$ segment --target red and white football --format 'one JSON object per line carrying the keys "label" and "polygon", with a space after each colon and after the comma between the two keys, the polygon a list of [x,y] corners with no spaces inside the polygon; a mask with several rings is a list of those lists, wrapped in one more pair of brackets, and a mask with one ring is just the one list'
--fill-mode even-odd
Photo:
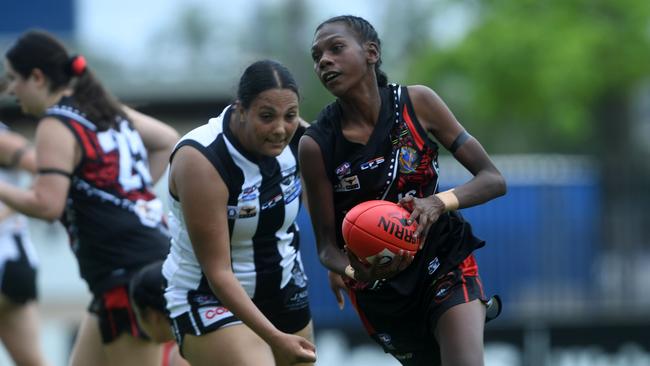
{"label": "red and white football", "polygon": [[417,227],[417,222],[409,224],[407,220],[411,216],[408,211],[395,203],[382,200],[373,200],[359,203],[347,213],[342,224],[342,234],[348,249],[360,259],[363,263],[370,264],[378,260],[380,264],[388,264],[400,250],[413,254],[419,249],[419,240],[413,236]]}

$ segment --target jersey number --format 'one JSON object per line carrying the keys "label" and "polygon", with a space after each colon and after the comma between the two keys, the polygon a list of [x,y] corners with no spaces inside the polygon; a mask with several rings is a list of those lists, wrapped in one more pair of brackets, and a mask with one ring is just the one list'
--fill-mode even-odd
{"label": "jersey number", "polygon": [[112,129],[99,134],[110,134],[110,139],[98,138],[102,142],[111,142],[108,144],[102,144],[105,153],[117,148],[119,156],[119,173],[118,180],[124,191],[127,192],[143,188],[151,185],[152,181],[146,161],[147,154],[143,143],[138,133],[130,128],[127,122],[124,121],[119,124],[119,132]]}

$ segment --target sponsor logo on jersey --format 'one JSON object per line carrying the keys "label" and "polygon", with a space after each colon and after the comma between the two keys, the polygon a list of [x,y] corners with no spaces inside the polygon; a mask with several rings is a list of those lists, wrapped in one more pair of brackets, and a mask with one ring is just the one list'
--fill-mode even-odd
{"label": "sponsor logo on jersey", "polygon": [[299,196],[302,191],[301,186],[301,181],[298,179],[296,179],[293,185],[289,186],[284,192],[285,202],[287,204],[291,202],[296,198]]}
{"label": "sponsor logo on jersey", "polygon": [[236,219],[238,216],[238,207],[236,206],[227,206],[227,213],[228,219]]}
{"label": "sponsor logo on jersey", "polygon": [[198,312],[203,326],[206,327],[228,317],[233,316],[233,314],[226,308],[222,306],[202,307],[198,309]]}
{"label": "sponsor logo on jersey", "polygon": [[417,167],[418,157],[416,150],[412,148],[407,146],[401,147],[398,160],[399,160],[400,172],[406,174],[410,174],[415,172]]}
{"label": "sponsor logo on jersey", "polygon": [[239,199],[240,202],[251,201],[257,199],[258,195],[257,191],[252,193],[246,194],[241,195]]}
{"label": "sponsor logo on jersey", "polygon": [[219,301],[213,295],[205,294],[197,293],[199,294],[195,294],[191,295],[190,300],[190,304],[195,305],[199,307],[203,307],[208,306],[206,305],[215,306],[220,305]]}
{"label": "sponsor logo on jersey", "polygon": [[440,265],[440,262],[437,256],[431,261],[429,262],[428,267],[428,274],[430,275],[434,273]]}
{"label": "sponsor logo on jersey", "polygon": [[376,168],[385,161],[384,157],[377,157],[360,165],[361,170],[374,169]]}
{"label": "sponsor logo on jersey", "polygon": [[293,166],[289,168],[281,171],[282,176],[285,177],[290,176],[294,176],[296,171],[296,167],[294,166]]}
{"label": "sponsor logo on jersey", "polygon": [[296,263],[293,269],[292,270],[292,278],[295,285],[301,288],[306,287],[307,283],[307,277],[298,264]]}
{"label": "sponsor logo on jersey", "polygon": [[303,304],[307,302],[308,296],[308,291],[309,290],[305,289],[292,295],[289,299],[289,304],[303,303]]}
{"label": "sponsor logo on jersey", "polygon": [[438,281],[436,283],[434,291],[435,295],[434,296],[434,300],[436,303],[440,303],[446,300],[452,293],[451,289],[454,284],[454,274],[450,273],[445,277]]}
{"label": "sponsor logo on jersey", "polygon": [[360,185],[359,180],[357,175],[354,175],[354,176],[342,178],[340,180],[334,187],[335,192],[345,192],[360,189]]}
{"label": "sponsor logo on jersey", "polygon": [[241,193],[239,197],[239,202],[250,201],[257,199],[259,195],[258,188],[259,188],[257,184],[247,187],[243,188]]}
{"label": "sponsor logo on jersey", "polygon": [[257,190],[258,189],[257,185],[253,185],[242,189],[242,195],[245,195],[250,194]]}
{"label": "sponsor logo on jersey", "polygon": [[254,206],[242,206],[241,208],[240,206],[238,218],[247,218],[254,217],[257,213],[257,208]]}
{"label": "sponsor logo on jersey", "polygon": [[392,337],[387,333],[379,333],[378,332],[377,337],[379,341],[384,347],[385,348],[391,351],[392,351],[396,350],[395,346],[392,343]]}
{"label": "sponsor logo on jersey", "polygon": [[344,176],[350,173],[350,169],[351,165],[349,162],[345,162],[336,168],[335,172],[338,178],[340,179]]}
{"label": "sponsor logo on jersey", "polygon": [[395,353],[391,353],[399,360],[402,361],[409,360],[413,358],[413,353],[411,352],[406,352],[408,353],[403,353],[399,354]]}
{"label": "sponsor logo on jersey", "polygon": [[281,183],[281,185],[286,185],[284,186],[291,185],[294,181],[295,177],[294,175],[291,175],[284,177]]}
{"label": "sponsor logo on jersey", "polygon": [[261,210],[266,210],[271,208],[275,206],[278,202],[282,201],[283,196],[282,194],[278,194],[270,200],[261,205]]}

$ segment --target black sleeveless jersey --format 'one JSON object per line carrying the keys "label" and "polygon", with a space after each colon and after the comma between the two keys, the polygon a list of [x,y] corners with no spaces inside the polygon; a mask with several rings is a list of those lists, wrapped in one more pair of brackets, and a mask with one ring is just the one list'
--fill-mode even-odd
{"label": "black sleeveless jersey", "polygon": [[[344,137],[341,127],[341,108],[337,101],[332,103],[321,112],[316,123],[304,133],[313,138],[320,146],[327,174],[333,188],[338,243],[341,247],[344,243],[341,232],[341,224],[346,213],[357,204],[369,200],[380,199],[396,202],[404,196],[426,197],[436,193],[438,189],[438,146],[427,134],[417,119],[406,87],[392,84],[380,89],[381,103],[379,118],[366,145],[350,142]],[[409,292],[421,278],[420,270],[431,275],[441,273],[456,266],[474,249],[483,245],[483,241],[473,236],[470,227],[456,211],[442,215],[429,231],[424,248],[417,253],[411,266],[390,281],[398,289]]]}
{"label": "black sleeveless jersey", "polygon": [[169,250],[169,240],[162,225],[162,204],[154,195],[148,166],[147,153],[139,134],[128,120],[119,119],[116,126],[102,132],[75,107],[74,99],[66,97],[46,111],[46,115],[58,119],[72,132],[81,148],[82,158],[73,173],[66,206],[62,221],[68,231],[72,248],[79,263],[81,276],[94,294],[99,294],[110,288],[127,282],[133,272],[152,261],[164,259]]}

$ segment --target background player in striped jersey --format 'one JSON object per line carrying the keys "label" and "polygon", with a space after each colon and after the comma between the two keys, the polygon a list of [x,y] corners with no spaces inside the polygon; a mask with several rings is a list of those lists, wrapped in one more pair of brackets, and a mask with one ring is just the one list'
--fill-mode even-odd
{"label": "background player in striped jersey", "polygon": [[[36,254],[31,242],[26,218],[0,203],[0,338],[13,361],[18,365],[46,365],[41,347],[39,333],[39,319],[37,307],[37,261]],[[11,131],[4,124],[0,123],[0,180],[13,184],[20,184],[24,177],[25,172],[35,173],[36,167],[34,151],[25,138]],[[0,96],[7,85],[4,80],[0,80]]]}
{"label": "background player in striped jersey", "polygon": [[153,184],[164,172],[168,156],[178,136],[172,128],[157,120],[120,105],[98,82],[81,56],[70,56],[63,45],[49,34],[39,31],[27,31],[6,52],[4,63],[9,83],[8,90],[18,101],[24,113],[39,117],[35,138],[37,174],[31,189],[24,189],[0,182],[0,199],[15,210],[27,215],[47,220],[61,219],[68,230],[72,249],[77,259],[81,273],[94,297],[81,323],[71,357],[70,365],[160,365],[161,347],[143,338],[136,321],[128,298],[128,283],[131,276],[144,265],[163,258],[169,250],[168,238],[162,227],[162,205],[153,193]]}
{"label": "background player in striped jersey", "polygon": [[162,273],[162,261],[157,261],[146,266],[136,273],[131,280],[129,288],[132,301],[137,320],[143,330],[149,337],[152,341],[163,344],[163,359],[162,366],[187,366],[190,364],[180,356],[178,346],[174,339],[164,294],[167,283]]}
{"label": "background player in striped jersey", "polygon": [[193,365],[287,365],[299,362],[312,363],[315,359],[306,280],[299,252],[299,231],[295,221],[299,210],[302,190],[297,159],[297,141],[303,129],[299,115],[299,97],[296,82],[288,70],[277,62],[266,60],[253,63],[247,68],[240,79],[236,101],[215,118],[183,137],[172,154],[169,183],[170,197],[170,230],[173,236],[171,251],[163,266],[163,272],[168,281],[166,297],[176,337],[185,358]]}
{"label": "background player in striped jersey", "polygon": [[[338,99],[322,111],[317,121],[305,133],[300,145],[300,160],[303,164],[303,174],[310,203],[309,207],[321,261],[331,272],[330,279],[338,297],[343,277],[351,289],[350,296],[368,332],[385,350],[406,365],[483,365],[483,330],[486,317],[485,297],[472,251],[484,245],[483,241],[473,235],[470,225],[454,210],[483,203],[505,193],[505,181],[478,141],[468,134],[437,95],[428,87],[388,85],[386,76],[381,70],[381,43],[374,28],[364,19],[353,16],[341,16],[327,20],[317,27],[312,46],[314,68],[321,82]],[[416,234],[422,238],[423,248],[412,257],[401,255],[385,266],[375,264],[368,269],[352,256],[346,255],[341,234],[341,222],[346,212],[360,202],[381,199],[400,203],[411,211],[411,218],[419,222]],[[438,192],[438,142],[447,148],[475,177],[451,191]]]}

